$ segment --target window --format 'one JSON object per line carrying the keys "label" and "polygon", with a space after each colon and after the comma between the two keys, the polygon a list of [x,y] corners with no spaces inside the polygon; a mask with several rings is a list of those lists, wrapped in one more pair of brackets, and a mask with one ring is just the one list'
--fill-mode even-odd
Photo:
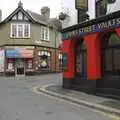
{"label": "window", "polygon": [[12,37],[16,37],[17,35],[17,29],[16,25],[12,25],[11,28],[12,26],[12,30],[11,35]]}
{"label": "window", "polygon": [[23,25],[18,25],[18,35],[21,39],[23,36]]}
{"label": "window", "polygon": [[10,59],[8,59],[7,69],[10,70],[14,70],[14,61]]}
{"label": "window", "polygon": [[30,24],[11,24],[11,37],[14,38],[29,38],[30,36]]}
{"label": "window", "polygon": [[33,67],[33,61],[32,60],[28,60],[27,63],[27,67],[28,69],[32,69]]}
{"label": "window", "polygon": [[29,35],[29,27],[26,23],[24,26],[24,37],[28,37]]}
{"label": "window", "polygon": [[49,28],[45,27],[41,27],[41,39],[44,40],[49,41]]}
{"label": "window", "polygon": [[107,10],[107,4],[106,0],[100,0],[96,1],[96,17],[99,17],[105,15]]}
{"label": "window", "polygon": [[62,69],[63,71],[67,71],[68,69],[68,54],[67,53],[63,53],[62,58]]}
{"label": "window", "polygon": [[40,51],[38,52],[39,58],[39,63],[38,67],[39,65],[39,70],[42,71],[49,71],[51,68],[51,52],[47,51]]}

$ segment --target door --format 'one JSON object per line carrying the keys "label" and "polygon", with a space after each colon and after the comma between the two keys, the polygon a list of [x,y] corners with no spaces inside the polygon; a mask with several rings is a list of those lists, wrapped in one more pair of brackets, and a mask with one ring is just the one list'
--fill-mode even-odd
{"label": "door", "polygon": [[25,74],[25,70],[24,59],[16,59],[16,76],[22,75],[23,77]]}
{"label": "door", "polygon": [[79,76],[85,76],[86,74],[86,51],[84,50],[79,51],[81,52],[76,53],[76,75]]}

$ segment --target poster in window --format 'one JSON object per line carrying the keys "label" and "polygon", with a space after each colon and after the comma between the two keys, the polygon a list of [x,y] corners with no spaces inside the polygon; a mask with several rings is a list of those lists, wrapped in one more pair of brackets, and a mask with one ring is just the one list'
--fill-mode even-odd
{"label": "poster in window", "polygon": [[88,9],[88,0],[75,0],[75,8],[81,10],[83,10],[87,11]]}
{"label": "poster in window", "polygon": [[11,62],[12,63],[8,63],[8,69],[11,70],[13,69],[13,63]]}
{"label": "poster in window", "polygon": [[4,72],[4,59],[5,55],[4,50],[0,50],[0,72]]}

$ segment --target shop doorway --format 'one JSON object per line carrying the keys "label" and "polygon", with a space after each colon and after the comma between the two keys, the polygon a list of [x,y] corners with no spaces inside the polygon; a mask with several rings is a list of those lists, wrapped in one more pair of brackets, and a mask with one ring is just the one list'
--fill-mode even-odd
{"label": "shop doorway", "polygon": [[24,59],[16,59],[16,76],[25,76],[25,68]]}
{"label": "shop doorway", "polygon": [[76,47],[76,52],[75,50],[76,54],[76,76],[83,77],[87,76],[86,75],[86,50],[85,45],[83,40],[78,40]]}

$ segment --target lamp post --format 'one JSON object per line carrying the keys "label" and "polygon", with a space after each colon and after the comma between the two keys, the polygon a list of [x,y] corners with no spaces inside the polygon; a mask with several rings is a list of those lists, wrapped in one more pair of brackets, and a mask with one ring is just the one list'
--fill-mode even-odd
{"label": "lamp post", "polygon": [[52,29],[54,29],[55,39],[55,72],[57,72],[56,67],[56,60],[57,60],[56,58],[57,54],[56,56],[56,51],[57,47],[56,49],[57,45],[56,46],[57,42],[57,38],[56,40],[58,33],[56,28],[56,27]]}
{"label": "lamp post", "polygon": [[55,52],[54,50],[55,54],[55,63],[54,61],[55,65],[55,72],[57,72],[57,67],[56,69],[57,62],[57,58],[56,60],[57,56],[56,54],[57,52],[56,53],[57,45],[57,38],[58,34],[61,29],[61,25],[62,27],[60,20],[59,20],[55,18],[53,18],[50,22],[50,24],[53,30],[54,34],[54,46]]}

